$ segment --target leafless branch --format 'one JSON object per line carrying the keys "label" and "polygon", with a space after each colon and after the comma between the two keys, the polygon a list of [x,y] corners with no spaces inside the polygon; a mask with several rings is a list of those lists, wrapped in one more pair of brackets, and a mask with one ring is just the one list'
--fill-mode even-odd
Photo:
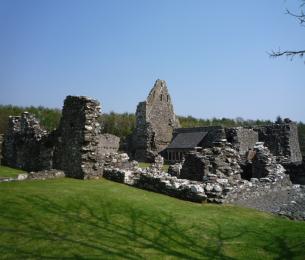
{"label": "leafless branch", "polygon": [[297,19],[301,25],[304,23],[305,23],[305,15],[302,9],[299,14],[293,13],[287,9],[286,10],[286,14],[287,14],[296,18],[297,18]]}
{"label": "leafless branch", "polygon": [[299,56],[301,59],[305,54],[305,50],[297,51],[282,51],[278,50],[280,51],[271,51],[273,52],[269,53],[269,56],[275,58],[280,56],[284,56],[291,57],[292,60],[295,56]]}
{"label": "leafless branch", "polygon": [[[290,57],[291,61],[295,56],[302,58],[305,56],[305,50],[291,51],[288,50],[284,51],[279,50],[277,51],[273,51],[270,53],[268,53],[270,57],[274,58],[282,56]],[[300,12],[298,13],[291,12],[290,10],[286,9],[286,14],[287,14],[297,19],[299,22],[301,26],[305,26],[305,14],[302,8],[304,8],[305,4],[305,0],[301,0],[301,3],[299,7],[300,8]]]}

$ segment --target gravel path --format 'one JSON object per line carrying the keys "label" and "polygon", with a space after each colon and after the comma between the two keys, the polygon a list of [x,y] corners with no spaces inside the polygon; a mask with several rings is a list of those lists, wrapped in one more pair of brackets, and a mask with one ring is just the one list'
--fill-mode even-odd
{"label": "gravel path", "polygon": [[299,220],[305,220],[305,185],[293,185],[293,187],[289,190],[284,191],[272,192],[263,196],[258,199],[252,199],[236,201],[235,204],[260,210],[269,212],[288,217],[292,219]]}

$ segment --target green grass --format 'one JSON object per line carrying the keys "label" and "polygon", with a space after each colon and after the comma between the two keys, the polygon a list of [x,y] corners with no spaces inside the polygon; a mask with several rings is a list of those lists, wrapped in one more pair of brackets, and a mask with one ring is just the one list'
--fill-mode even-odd
{"label": "green grass", "polygon": [[[151,163],[141,162],[139,162],[139,167],[144,169],[145,168],[150,167]],[[169,165],[168,164],[164,164],[163,167],[163,171],[168,172]]]}
{"label": "green grass", "polygon": [[81,258],[100,259],[214,259],[304,259],[305,251],[305,223],[291,221],[253,210],[231,206],[204,204],[197,204],[179,200],[159,194],[138,189],[106,180],[83,181],[65,178],[45,181],[29,181],[5,183],[0,183],[0,253],[1,259]]}
{"label": "green grass", "polygon": [[13,177],[13,178],[18,176],[18,174],[23,173],[24,173],[24,171],[19,169],[15,169],[8,167],[4,166],[0,166],[0,178],[3,177]]}

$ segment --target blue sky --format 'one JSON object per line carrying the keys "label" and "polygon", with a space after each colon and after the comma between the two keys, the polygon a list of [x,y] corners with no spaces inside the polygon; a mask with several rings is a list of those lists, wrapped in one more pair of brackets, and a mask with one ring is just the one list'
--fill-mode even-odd
{"label": "blue sky", "polygon": [[0,104],[31,105],[61,108],[66,95],[85,95],[94,97],[101,102],[103,111],[134,112],[138,102],[144,100],[157,78],[166,80],[178,115],[190,115],[202,118],[223,117],[253,119],[274,119],[278,115],[305,122],[305,61],[297,58],[292,61],[286,58],[270,59],[267,53],[273,49],[305,49],[305,28],[300,26],[295,19],[285,14],[285,7],[296,11],[300,2],[296,0],[264,0],[250,1],[240,0],[224,1],[181,0],[37,0],[0,0]]}

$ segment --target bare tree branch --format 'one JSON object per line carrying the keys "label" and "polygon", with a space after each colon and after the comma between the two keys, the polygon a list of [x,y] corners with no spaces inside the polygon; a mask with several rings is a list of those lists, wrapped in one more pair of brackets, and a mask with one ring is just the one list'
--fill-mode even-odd
{"label": "bare tree branch", "polygon": [[301,59],[305,54],[305,50],[300,50],[302,51],[271,51],[273,52],[269,53],[269,56],[275,58],[275,57],[284,56],[282,55],[287,56],[293,58],[296,56],[299,56]]}
{"label": "bare tree branch", "polygon": [[[282,56],[290,57],[292,61],[292,59],[296,56],[300,56],[298,57],[303,58],[305,55],[305,50],[298,50],[288,51],[290,50],[282,51],[281,50],[275,51],[274,50],[270,53],[268,53],[270,57],[274,58]],[[287,14],[297,19],[299,22],[301,26],[305,26],[305,14],[302,8],[304,8],[305,4],[305,0],[301,0],[301,3],[299,7],[300,9],[299,13],[291,12],[290,10],[286,9],[286,14]]]}
{"label": "bare tree branch", "polygon": [[302,9],[300,12],[300,14],[293,13],[287,9],[286,10],[286,14],[287,14],[296,18],[297,18],[297,19],[301,25],[304,23],[305,23],[305,15]]}

